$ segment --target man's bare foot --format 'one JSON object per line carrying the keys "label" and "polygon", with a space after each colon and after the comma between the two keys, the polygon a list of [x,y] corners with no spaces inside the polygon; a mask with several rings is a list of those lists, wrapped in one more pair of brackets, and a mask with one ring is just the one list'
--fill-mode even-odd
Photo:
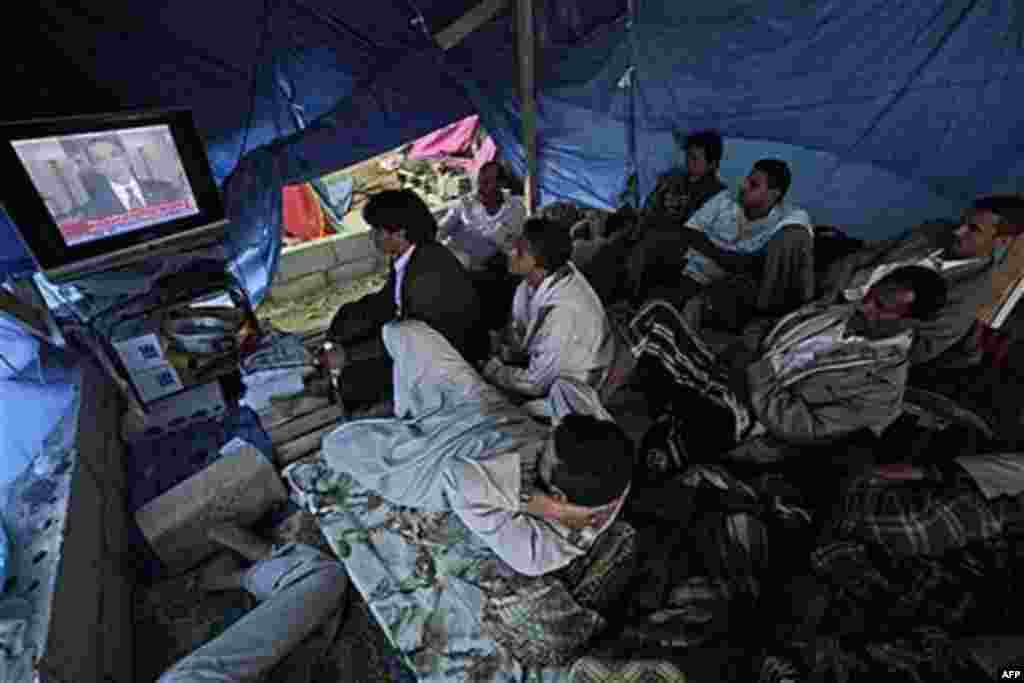
{"label": "man's bare foot", "polygon": [[212,540],[235,551],[252,562],[258,562],[267,558],[271,555],[273,548],[272,544],[262,539],[251,532],[235,524],[225,523],[214,526],[208,531],[208,537]]}
{"label": "man's bare foot", "polygon": [[199,570],[198,587],[206,592],[214,592],[240,589],[243,587],[242,580],[244,573],[240,559],[233,553],[221,552]]}

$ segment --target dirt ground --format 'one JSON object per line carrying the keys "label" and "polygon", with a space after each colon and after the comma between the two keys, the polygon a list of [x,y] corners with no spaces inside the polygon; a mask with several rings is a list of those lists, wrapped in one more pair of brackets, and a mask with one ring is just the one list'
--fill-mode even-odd
{"label": "dirt ground", "polygon": [[303,298],[279,302],[266,302],[257,307],[257,314],[260,319],[269,321],[273,326],[285,331],[299,334],[324,328],[328,325],[335,311],[343,304],[355,300],[384,286],[387,279],[386,270],[368,275],[346,283],[333,285]]}

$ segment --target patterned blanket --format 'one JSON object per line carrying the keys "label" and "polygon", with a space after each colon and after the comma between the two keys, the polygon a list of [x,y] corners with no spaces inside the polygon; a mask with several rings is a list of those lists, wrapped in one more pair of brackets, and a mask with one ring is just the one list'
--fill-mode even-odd
{"label": "patterned blanket", "polygon": [[776,621],[777,646],[769,659],[801,673],[794,680],[855,682],[987,680],[967,649],[956,647],[957,641],[968,636],[1020,632],[1014,614],[1024,592],[1020,571],[1024,557],[1024,543],[1006,537],[974,543],[939,557],[894,557],[875,547],[852,541],[836,541],[819,547],[811,555],[812,575],[791,580],[787,587],[792,607],[789,617],[780,609]]}
{"label": "patterned blanket", "polygon": [[617,601],[632,569],[634,534],[629,525],[617,523],[605,531],[588,554],[555,573],[531,579],[515,573],[450,511],[429,512],[391,504],[347,474],[331,469],[326,460],[291,465],[284,473],[294,493],[313,514],[332,549],[342,559],[353,582],[411,671],[423,682],[506,683],[523,682],[552,683],[563,679],[567,666],[582,653],[582,647],[607,625],[598,611]]}
{"label": "patterned blanket", "polygon": [[730,410],[735,418],[735,433],[737,442],[742,440],[753,425],[753,419],[749,411],[729,387],[729,371],[718,363],[715,356],[672,305],[663,301],[654,301],[641,308],[629,326],[635,341],[631,350],[638,359],[648,356],[655,358],[679,387],[694,391],[721,407]]}
{"label": "patterned blanket", "polygon": [[851,538],[873,544],[892,556],[924,556],[939,557],[951,550],[961,549],[973,541],[982,541],[1002,536],[1005,519],[1012,512],[1005,503],[993,506],[981,493],[971,477],[963,470],[950,473],[948,483],[926,480],[904,483],[889,482],[872,476],[863,476],[852,482],[847,489],[840,507],[841,511],[832,525],[831,535],[838,538]]}

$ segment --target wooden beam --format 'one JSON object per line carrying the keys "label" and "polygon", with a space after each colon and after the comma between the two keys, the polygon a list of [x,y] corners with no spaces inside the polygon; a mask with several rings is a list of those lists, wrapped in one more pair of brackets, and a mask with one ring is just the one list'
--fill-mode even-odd
{"label": "wooden beam", "polygon": [[443,50],[448,50],[456,45],[472,32],[494,17],[507,6],[510,0],[485,0],[478,5],[469,10],[465,14],[436,34],[433,38]]}
{"label": "wooden beam", "polygon": [[272,443],[276,446],[296,439],[322,427],[340,424],[346,416],[343,406],[335,404],[281,424],[269,431]]}
{"label": "wooden beam", "polygon": [[525,198],[528,215],[532,215],[536,208],[537,198],[537,149],[536,126],[535,71],[536,56],[534,22],[534,0],[517,0],[517,40],[519,60],[519,72],[522,124],[521,133],[526,156],[527,174],[525,180]]}
{"label": "wooden beam", "polygon": [[271,399],[270,404],[265,410],[259,412],[261,423],[268,433],[291,421],[323,409],[330,405],[327,396],[304,396],[284,399]]}
{"label": "wooden beam", "polygon": [[329,433],[337,428],[338,424],[331,424],[287,443],[281,444],[275,447],[276,455],[275,463],[282,468],[298,460],[303,457],[320,450],[323,438]]}

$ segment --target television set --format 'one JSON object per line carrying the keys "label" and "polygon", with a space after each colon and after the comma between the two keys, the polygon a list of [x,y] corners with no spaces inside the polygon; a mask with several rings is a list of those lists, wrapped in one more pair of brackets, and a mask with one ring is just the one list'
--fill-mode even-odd
{"label": "television set", "polygon": [[39,268],[52,283],[67,283],[100,272],[123,268],[164,255],[196,249],[223,241],[227,223],[219,189],[214,181],[205,148],[189,109],[163,109],[0,123],[0,201]]}

